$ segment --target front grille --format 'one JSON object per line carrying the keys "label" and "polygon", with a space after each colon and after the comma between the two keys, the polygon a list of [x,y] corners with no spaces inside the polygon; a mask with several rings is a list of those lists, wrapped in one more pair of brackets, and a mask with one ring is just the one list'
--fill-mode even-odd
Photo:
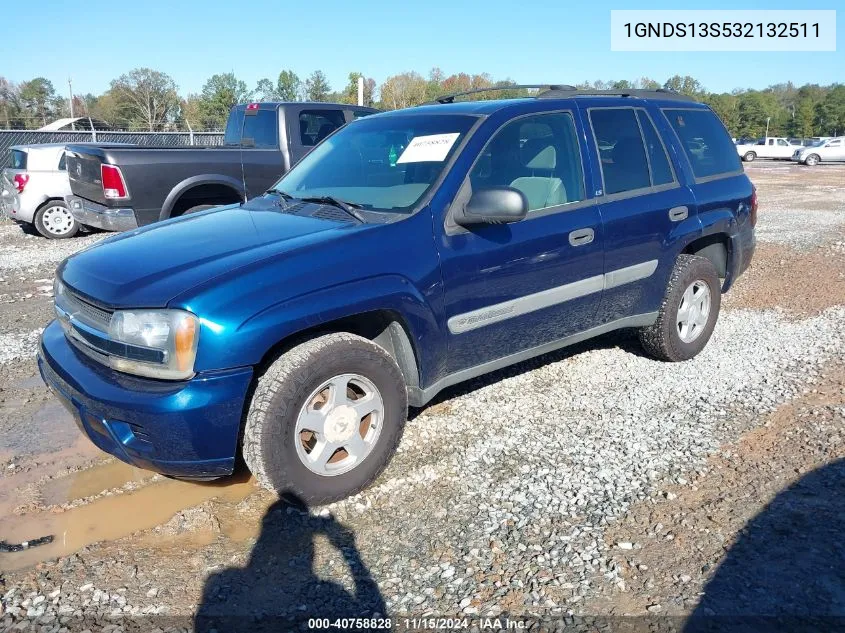
{"label": "front grille", "polygon": [[115,357],[155,364],[163,363],[166,355],[164,351],[112,340],[108,333],[113,312],[96,306],[83,299],[65,285],[55,298],[57,314],[67,337],[77,348],[90,357],[108,366],[110,357]]}
{"label": "front grille", "polygon": [[64,298],[66,303],[66,311],[70,312],[77,317],[81,315],[88,324],[94,327],[101,328],[107,331],[112,317],[112,312],[95,306],[81,298],[68,289],[64,294]]}

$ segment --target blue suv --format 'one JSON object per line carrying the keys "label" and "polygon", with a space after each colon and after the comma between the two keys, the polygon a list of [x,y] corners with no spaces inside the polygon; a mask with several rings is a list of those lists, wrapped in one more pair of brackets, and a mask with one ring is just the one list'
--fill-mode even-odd
{"label": "blue suv", "polygon": [[724,126],[708,107],[669,91],[608,93],[549,87],[534,98],[455,102],[451,96],[424,106],[375,115],[352,122],[329,136],[262,196],[114,236],[63,261],[56,274],[55,303],[57,318],[43,332],[38,359],[42,377],[74,414],[82,431],[101,449],[127,462],[174,476],[203,479],[231,474],[240,454],[261,485],[320,504],[362,490],[384,470],[400,439],[409,406],[423,406],[445,387],[619,328],[637,328],[645,351],[664,361],[683,361],[699,354],[714,331],[722,295],[748,266],[755,247],[756,195]]}

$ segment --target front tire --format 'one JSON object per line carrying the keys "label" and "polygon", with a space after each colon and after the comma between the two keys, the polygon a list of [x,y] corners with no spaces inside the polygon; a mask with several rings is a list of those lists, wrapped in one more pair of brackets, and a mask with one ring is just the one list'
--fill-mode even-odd
{"label": "front tire", "polygon": [[407,416],[407,392],[402,373],[394,360],[384,349],[367,339],[348,333],[332,333],[303,342],[280,356],[259,379],[250,405],[244,431],[243,456],[250,470],[262,486],[283,496],[294,495],[309,504],[324,504],[347,497],[367,487],[383,472],[393,455],[401,437]]}
{"label": "front tire", "polygon": [[743,160],[747,162],[751,162],[755,160],[757,156],[756,157],[756,152],[750,151],[743,155]]}
{"label": "front tire", "polygon": [[678,258],[672,272],[656,323],[639,330],[639,337],[644,350],[659,360],[675,362],[691,359],[705,347],[711,336],[718,318],[721,299],[721,289],[717,272],[712,262],[704,257],[682,254]]}
{"label": "front tire", "polygon": [[805,165],[810,166],[814,166],[818,165],[820,161],[820,157],[816,154],[810,154],[805,160]]}
{"label": "front tire", "polygon": [[51,200],[40,207],[36,212],[33,223],[38,233],[49,239],[66,239],[75,236],[79,230],[80,226],[73,216],[64,202],[59,200]]}

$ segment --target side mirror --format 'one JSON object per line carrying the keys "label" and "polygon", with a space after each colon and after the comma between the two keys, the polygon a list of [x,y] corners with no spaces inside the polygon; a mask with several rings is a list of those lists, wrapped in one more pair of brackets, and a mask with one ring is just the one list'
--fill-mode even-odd
{"label": "side mirror", "polygon": [[523,220],[528,212],[528,200],[522,192],[514,188],[503,186],[484,189],[474,192],[465,206],[456,213],[454,217],[455,224],[466,226],[482,224],[504,224],[517,222]]}

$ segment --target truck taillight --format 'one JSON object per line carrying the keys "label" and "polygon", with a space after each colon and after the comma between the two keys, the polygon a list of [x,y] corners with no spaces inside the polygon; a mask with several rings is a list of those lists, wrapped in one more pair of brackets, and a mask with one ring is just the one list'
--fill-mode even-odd
{"label": "truck taillight", "polygon": [[757,220],[758,208],[758,199],[756,187],[754,185],[751,199],[750,212],[750,221],[753,228],[756,224]]}
{"label": "truck taillight", "polygon": [[30,178],[29,174],[15,174],[13,178],[14,184],[16,188],[18,193],[22,193],[24,190]]}
{"label": "truck taillight", "polygon": [[119,167],[111,165],[101,164],[101,178],[104,197],[107,199],[121,199],[128,198],[125,182]]}

